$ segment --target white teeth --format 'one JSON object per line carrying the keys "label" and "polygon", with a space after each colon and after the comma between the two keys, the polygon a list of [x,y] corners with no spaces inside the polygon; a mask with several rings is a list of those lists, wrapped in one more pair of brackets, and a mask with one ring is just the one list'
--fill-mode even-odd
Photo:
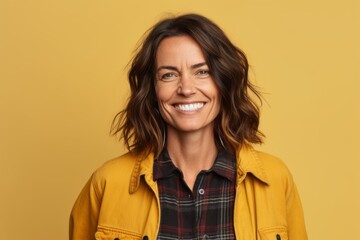
{"label": "white teeth", "polygon": [[176,108],[182,111],[194,111],[199,109],[203,107],[204,105],[204,103],[194,103],[192,104],[181,104],[175,105],[175,109]]}

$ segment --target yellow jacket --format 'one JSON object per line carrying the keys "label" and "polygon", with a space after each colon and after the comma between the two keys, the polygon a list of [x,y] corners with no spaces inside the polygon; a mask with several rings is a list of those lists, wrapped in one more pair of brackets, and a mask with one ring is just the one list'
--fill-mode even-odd
{"label": "yellow jacket", "polygon": [[[142,157],[129,153],[106,163],[94,173],[80,194],[72,210],[70,221],[70,240],[104,239],[108,240],[127,239],[156,239],[159,227],[160,217],[159,199],[157,185],[153,180],[153,155]],[[242,240],[306,240],[307,236],[305,228],[303,213],[300,200],[292,178],[286,166],[278,159],[270,155],[256,151],[251,146],[245,145],[237,154],[237,170],[236,193],[234,212],[234,225],[236,238]]]}

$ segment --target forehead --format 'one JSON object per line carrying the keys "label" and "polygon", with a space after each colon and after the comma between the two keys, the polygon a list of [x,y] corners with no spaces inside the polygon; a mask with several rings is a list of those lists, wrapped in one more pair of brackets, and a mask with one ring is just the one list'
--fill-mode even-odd
{"label": "forehead", "polygon": [[201,62],[206,62],[201,48],[195,40],[189,36],[184,35],[182,36],[174,36],[163,39],[160,43],[157,50],[156,55],[156,64],[157,66],[165,64],[171,64],[176,65],[185,63],[194,64]]}

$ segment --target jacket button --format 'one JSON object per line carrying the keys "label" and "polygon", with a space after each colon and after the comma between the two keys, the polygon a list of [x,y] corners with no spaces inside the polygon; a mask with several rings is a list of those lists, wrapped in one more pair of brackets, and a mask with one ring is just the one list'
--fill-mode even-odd
{"label": "jacket button", "polygon": [[276,240],[281,240],[281,237],[278,233],[276,236]]}
{"label": "jacket button", "polygon": [[148,236],[145,235],[143,238],[143,240],[148,240],[149,239]]}

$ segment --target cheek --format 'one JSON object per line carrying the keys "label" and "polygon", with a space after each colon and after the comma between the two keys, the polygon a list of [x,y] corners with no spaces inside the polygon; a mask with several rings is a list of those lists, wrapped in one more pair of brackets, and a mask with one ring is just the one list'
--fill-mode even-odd
{"label": "cheek", "polygon": [[161,86],[160,88],[157,84],[155,87],[156,100],[157,98],[158,104],[161,100],[161,93],[162,95]]}
{"label": "cheek", "polygon": [[157,100],[159,103],[159,104],[167,102],[171,98],[172,94],[171,88],[164,86],[160,84],[158,84],[155,88],[156,96]]}
{"label": "cheek", "polygon": [[220,113],[222,106],[221,96],[219,90],[218,92],[217,88],[214,94],[215,106],[217,113],[218,114]]}
{"label": "cheek", "polygon": [[162,93],[163,92],[158,92],[156,95],[157,101],[160,108],[162,105],[166,100],[166,94]]}
{"label": "cheek", "polygon": [[157,103],[160,114],[162,117],[162,118],[166,117],[164,115],[166,111],[166,103],[168,100],[168,94],[164,91],[160,89],[159,89],[157,90],[156,91],[156,95]]}
{"label": "cheek", "polygon": [[221,96],[220,92],[215,84],[213,85],[208,88],[208,92],[209,92],[213,99],[220,108],[221,102]]}

